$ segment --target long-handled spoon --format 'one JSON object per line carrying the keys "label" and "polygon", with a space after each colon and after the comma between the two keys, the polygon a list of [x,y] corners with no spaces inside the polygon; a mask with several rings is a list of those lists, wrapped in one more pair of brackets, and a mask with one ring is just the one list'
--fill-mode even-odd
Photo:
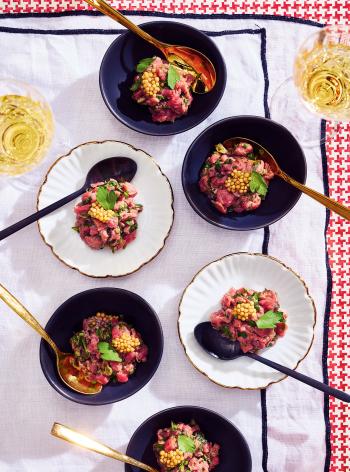
{"label": "long-handled spoon", "polygon": [[204,322],[199,324],[195,327],[194,334],[197,341],[205,351],[214,357],[223,360],[232,360],[244,356],[253,359],[302,382],[325,393],[348,403],[350,402],[350,395],[309,377],[261,356],[255,353],[243,353],[243,352],[238,341],[233,341],[225,337],[212,327],[211,322]]}
{"label": "long-handled spoon", "polygon": [[112,178],[117,180],[121,179],[125,181],[131,181],[135,175],[137,170],[137,166],[136,162],[129,158],[123,157],[114,157],[102,160],[95,164],[89,171],[84,184],[80,189],[25,218],[1,231],[0,232],[0,241],[11,235],[30,224],[38,220],[42,217],[61,207],[83,194],[92,183],[100,182]]}
{"label": "long-handled spoon", "polygon": [[339,215],[350,221],[350,209],[326,196],[302,184],[291,177],[282,170],[273,156],[261,145],[250,139],[240,137],[228,138],[223,143],[224,147],[232,152],[239,142],[243,141],[252,145],[254,148],[259,150],[260,158],[268,163],[275,175],[276,175],[288,183],[314,199]]}
{"label": "long-handled spoon", "polygon": [[202,53],[192,48],[185,46],[173,45],[162,42],[158,40],[140,28],[103,0],[84,0],[90,5],[121,24],[160,50],[168,61],[186,69],[191,70],[196,74],[196,79],[190,88],[196,93],[205,93],[211,91],[216,82],[216,73],[215,68],[210,60]]}
{"label": "long-handled spoon", "polygon": [[78,372],[71,363],[73,357],[71,353],[65,353],[61,352],[55,343],[29,311],[3,286],[0,283],[0,297],[9,307],[35,330],[52,348],[56,356],[57,370],[63,382],[74,391],[84,394],[96,394],[100,392],[103,386],[99,384],[91,384],[88,382],[79,380]]}
{"label": "long-handled spoon", "polygon": [[141,462],[115,450],[70,428],[58,423],[54,423],[51,430],[52,435],[58,438],[105,456],[131,465],[143,470],[150,472],[158,472],[157,470]]}

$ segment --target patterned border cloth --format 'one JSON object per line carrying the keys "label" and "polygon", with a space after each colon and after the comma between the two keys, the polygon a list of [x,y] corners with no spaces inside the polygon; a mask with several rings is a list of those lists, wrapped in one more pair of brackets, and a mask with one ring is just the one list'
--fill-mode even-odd
{"label": "patterned border cloth", "polygon": [[[345,355],[350,344],[350,331],[349,324],[344,315],[350,304],[349,282],[350,276],[350,223],[331,213],[326,229],[329,276],[329,296],[325,322],[324,376],[331,386],[350,392],[350,357]],[[281,15],[319,21],[323,23],[347,23],[350,19],[350,10],[347,0],[323,0],[319,2],[301,0],[293,2],[286,0],[254,0],[249,2],[245,0],[226,1],[220,0],[178,0],[174,2],[169,0],[122,0],[113,4],[120,10],[139,11],[157,11],[167,13],[203,13],[210,14],[221,13],[234,14]],[[350,406],[335,399],[325,397],[325,407],[327,454],[325,471],[334,472],[348,472],[350,465]],[[350,207],[350,180],[343,177],[350,175],[350,125],[339,125],[335,131],[336,138],[328,139],[325,146],[329,188],[329,195]],[[48,13],[90,9],[83,0],[20,0],[1,0],[0,13]],[[334,131],[331,124],[327,124],[327,135],[331,137]]]}

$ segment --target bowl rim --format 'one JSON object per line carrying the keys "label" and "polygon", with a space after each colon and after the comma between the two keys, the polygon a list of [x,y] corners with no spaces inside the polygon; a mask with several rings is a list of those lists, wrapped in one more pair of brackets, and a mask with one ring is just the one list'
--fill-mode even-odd
{"label": "bowl rim", "polygon": [[[127,30],[119,35],[109,46],[105,52],[100,65],[99,74],[99,84],[101,95],[106,106],[112,115],[121,123],[134,131],[147,135],[154,136],[170,136],[183,133],[197,126],[210,116],[213,113],[220,103],[226,88],[227,80],[227,69],[225,61],[217,45],[208,35],[197,28],[187,24],[181,23],[177,21],[170,21],[160,20],[158,21],[152,21],[139,24],[138,26],[142,28],[144,26],[160,24],[174,24],[186,29],[198,32],[201,35],[207,39],[213,46],[221,60],[223,69],[221,75],[223,79],[223,86],[215,106],[209,111],[204,114],[202,119],[199,121],[178,131],[158,132],[147,131],[140,129],[140,127],[131,125],[131,124],[117,113],[109,103],[103,81],[103,75],[102,70],[106,61],[110,50],[114,47],[117,42],[122,40],[125,36],[135,34]],[[155,125],[158,124],[151,122]]]}
{"label": "bowl rim", "polygon": [[[177,410],[185,408],[190,409],[195,411],[208,413],[218,417],[223,420],[231,426],[235,430],[242,441],[247,453],[249,457],[249,462],[250,472],[251,472],[252,468],[252,457],[250,449],[247,441],[245,437],[238,427],[230,420],[221,414],[208,408],[203,407],[196,405],[197,406],[189,405],[177,405],[179,406],[170,407],[157,412],[152,415],[144,420],[137,428],[132,435],[128,443],[126,451],[126,455],[129,455],[129,449],[136,436],[143,427],[150,421],[154,419],[163,414],[174,412]],[[125,472],[128,472],[129,465],[125,463]]]}
{"label": "bowl rim", "polygon": [[315,303],[311,295],[308,287],[305,281],[298,273],[277,258],[267,254],[242,251],[228,254],[210,262],[204,266],[194,275],[192,279],[185,288],[181,296],[178,308],[177,329],[179,339],[187,358],[194,368],[213,383],[219,386],[227,389],[252,390],[261,390],[265,389],[271,385],[278,383],[286,379],[289,375],[284,375],[278,380],[268,382],[266,385],[259,387],[241,387],[237,385],[233,386],[229,386],[216,381],[209,375],[198,367],[191,358],[189,354],[184,341],[181,335],[180,326],[180,319],[183,314],[181,311],[181,305],[187,291],[193,284],[199,275],[207,269],[211,265],[230,257],[243,255],[263,257],[271,260],[277,263],[290,272],[300,281],[304,288],[306,296],[309,300],[313,309],[313,319],[312,332],[313,330],[312,338],[304,356],[300,358],[294,367],[291,367],[292,370],[296,370],[302,361],[306,358],[310,351],[314,341],[315,335],[315,327],[317,320],[317,312]]}
{"label": "bowl rim", "polygon": [[61,262],[68,267],[79,272],[81,274],[93,278],[100,279],[104,279],[108,277],[119,278],[128,276],[136,272],[155,259],[164,248],[167,240],[173,228],[175,216],[174,199],[174,192],[169,179],[163,171],[157,161],[149,154],[145,151],[125,142],[117,140],[105,140],[101,141],[88,141],[80,144],[72,148],[65,154],[60,156],[50,165],[38,190],[36,201],[36,210],[39,211],[39,202],[44,185],[46,184],[51,171],[62,159],[71,157],[75,150],[86,145],[97,144],[103,144],[112,142],[125,145],[129,147],[134,151],[144,153],[155,165],[165,180],[169,187],[171,198],[171,203],[170,207],[172,214],[172,220],[168,231],[164,238],[162,246],[158,250],[151,258],[141,264],[135,269],[124,274],[116,275],[111,274],[101,275],[94,275],[85,272],[78,267],[71,265],[60,257],[60,256],[55,250],[54,246],[49,243],[42,232],[40,224],[40,218],[37,222],[37,226],[41,237],[44,242],[50,249],[54,256]]}
{"label": "bowl rim", "polygon": [[266,227],[271,225],[283,218],[286,214],[292,210],[299,200],[302,194],[302,191],[296,189],[297,195],[295,201],[278,216],[267,224],[250,225],[249,227],[241,228],[230,226],[224,223],[215,222],[197,207],[195,203],[190,197],[185,186],[186,166],[189,160],[190,153],[199,140],[208,132],[213,128],[224,123],[234,120],[246,119],[246,118],[264,121],[268,121],[277,126],[287,131],[299,147],[303,165],[304,167],[304,176],[301,183],[305,184],[307,176],[307,164],[304,152],[301,146],[292,133],[285,127],[281,124],[271,119],[256,115],[234,115],[236,116],[227,117],[213,123],[203,130],[194,140],[190,145],[185,155],[182,166],[181,177],[182,187],[187,200],[194,211],[202,218],[212,225],[225,229],[233,231],[249,231]]}
{"label": "bowl rim", "polygon": [[[47,326],[54,321],[57,316],[57,311],[63,309],[72,301],[88,294],[93,293],[106,291],[115,294],[122,293],[137,299],[147,307],[154,318],[155,322],[159,329],[160,338],[159,351],[159,355],[157,361],[153,364],[150,375],[145,383],[141,384],[133,392],[123,396],[116,400],[105,400],[99,401],[97,396],[82,395],[80,400],[73,398],[63,390],[63,385],[56,384],[48,374],[43,364],[44,358],[44,345],[48,343],[42,338],[39,345],[39,357],[41,369],[46,379],[54,390],[67,399],[76,403],[91,406],[98,406],[116,403],[125,399],[135,394],[149,383],[156,373],[157,371],[163,356],[164,346],[164,335],[161,322],[156,312],[150,304],[142,297],[138,294],[127,289],[116,287],[97,287],[76,293],[67,299],[57,307],[48,320],[44,328],[46,332]],[[93,403],[88,403],[84,401],[84,398],[95,398],[97,401]],[[55,368],[57,371],[57,367],[55,363]],[[71,390],[71,392],[78,393]]]}

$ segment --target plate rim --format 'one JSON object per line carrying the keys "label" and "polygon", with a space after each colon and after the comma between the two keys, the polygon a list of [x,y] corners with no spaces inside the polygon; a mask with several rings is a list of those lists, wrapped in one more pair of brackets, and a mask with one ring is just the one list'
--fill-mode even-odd
{"label": "plate rim", "polygon": [[171,200],[171,210],[172,214],[171,223],[168,231],[164,238],[162,246],[159,249],[151,258],[141,264],[135,270],[118,275],[109,274],[103,275],[94,275],[85,272],[78,267],[75,267],[69,264],[61,258],[54,249],[53,245],[48,242],[42,232],[40,224],[40,218],[37,222],[37,226],[41,237],[44,242],[50,249],[53,255],[66,266],[77,271],[81,274],[92,278],[101,279],[110,277],[117,278],[128,276],[136,272],[157,257],[158,254],[162,251],[174,225],[175,214],[174,201],[174,193],[170,181],[157,162],[152,156],[145,151],[123,141],[107,139],[102,141],[88,141],[80,144],[72,148],[65,154],[58,157],[50,166],[44,176],[44,178],[38,190],[36,202],[36,210],[39,211],[39,201],[44,185],[47,183],[48,177],[52,169],[64,158],[68,158],[79,148],[87,145],[96,144],[114,143],[123,144],[129,147],[134,151],[144,153],[156,166],[168,185],[170,190]]}
{"label": "plate rim", "polygon": [[163,23],[173,23],[183,26],[185,26],[200,33],[208,39],[213,44],[222,60],[223,70],[222,75],[223,79],[223,87],[217,102],[212,110],[203,117],[199,122],[189,126],[179,131],[161,132],[162,133],[157,132],[145,131],[131,125],[123,118],[117,114],[108,101],[106,95],[105,89],[102,78],[102,67],[103,67],[110,49],[127,34],[131,32],[127,30],[114,39],[112,43],[108,47],[105,52],[102,59],[99,70],[99,86],[101,95],[106,106],[109,111],[114,117],[116,119],[125,126],[134,131],[151,136],[174,136],[188,131],[194,128],[206,120],[218,107],[223,97],[227,83],[227,68],[225,60],[217,44],[211,38],[211,37],[199,29],[187,24],[176,21],[156,20],[154,21],[146,22],[139,24],[141,28],[150,24]]}
{"label": "plate rim", "polygon": [[252,390],[261,390],[265,389],[271,385],[278,383],[286,379],[289,375],[283,375],[280,379],[268,382],[266,385],[257,387],[240,387],[239,385],[229,386],[221,383],[215,380],[208,374],[199,368],[190,357],[188,353],[180,331],[180,319],[183,315],[181,312],[181,306],[187,291],[193,284],[199,275],[211,265],[233,256],[239,255],[258,256],[273,260],[292,273],[302,284],[304,286],[307,298],[310,300],[313,310],[312,338],[304,356],[300,358],[295,366],[290,368],[295,371],[302,361],[306,358],[310,351],[314,341],[315,335],[315,327],[317,320],[317,312],[315,303],[310,293],[308,286],[301,276],[279,259],[273,256],[266,254],[254,252],[242,251],[228,254],[208,263],[199,270],[185,288],[181,296],[178,308],[177,330],[179,339],[187,358],[194,368],[213,383],[221,387],[229,389]]}

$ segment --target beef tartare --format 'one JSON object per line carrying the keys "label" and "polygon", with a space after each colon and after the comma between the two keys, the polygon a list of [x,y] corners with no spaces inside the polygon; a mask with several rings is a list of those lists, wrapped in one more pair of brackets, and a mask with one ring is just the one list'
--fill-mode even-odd
{"label": "beef tartare", "polygon": [[148,348],[143,342],[139,333],[130,325],[124,322],[120,316],[107,315],[104,313],[98,313],[94,316],[84,319],[83,324],[83,329],[74,335],[70,340],[74,357],[73,366],[81,373],[81,379],[92,383],[107,384],[110,380],[120,383],[125,383],[135,371],[137,363],[144,362],[147,360]]}
{"label": "beef tartare", "polygon": [[136,238],[138,224],[137,219],[139,213],[143,209],[142,205],[134,202],[134,198],[137,193],[136,189],[130,182],[119,182],[113,179],[111,179],[106,182],[99,182],[92,185],[82,196],[82,200],[75,207],[76,220],[74,229],[79,233],[81,238],[87,245],[93,249],[102,249],[107,246],[114,252],[119,249],[123,249]]}
{"label": "beef tartare", "polygon": [[132,97],[138,104],[147,106],[152,116],[153,122],[172,122],[176,119],[186,114],[191,104],[193,99],[190,88],[195,79],[192,74],[156,56],[151,58],[145,58],[140,61],[136,68],[137,72],[130,90],[133,92]]}
{"label": "beef tartare", "polygon": [[267,193],[269,182],[275,176],[269,165],[259,158],[259,154],[255,152],[251,144],[240,142],[235,148],[229,151],[221,144],[216,145],[216,150],[206,161],[201,171],[199,183],[200,190],[208,196],[210,200],[217,210],[224,214],[231,212],[240,213],[246,211],[252,211],[259,207]]}
{"label": "beef tartare", "polygon": [[207,441],[196,423],[192,421],[191,424],[177,423],[172,423],[170,428],[166,428],[158,430],[157,435],[157,441],[153,447],[161,472],[208,472],[214,469],[219,463],[219,452],[220,446]]}
{"label": "beef tartare", "polygon": [[284,336],[287,329],[286,319],[287,315],[279,309],[279,304],[276,292],[266,289],[260,292],[245,288],[235,289],[231,288],[224,296],[221,301],[221,309],[211,315],[211,323],[214,328],[218,330],[225,336],[235,341],[239,341],[241,348],[243,352],[254,352],[264,348],[272,346],[278,338]]}

